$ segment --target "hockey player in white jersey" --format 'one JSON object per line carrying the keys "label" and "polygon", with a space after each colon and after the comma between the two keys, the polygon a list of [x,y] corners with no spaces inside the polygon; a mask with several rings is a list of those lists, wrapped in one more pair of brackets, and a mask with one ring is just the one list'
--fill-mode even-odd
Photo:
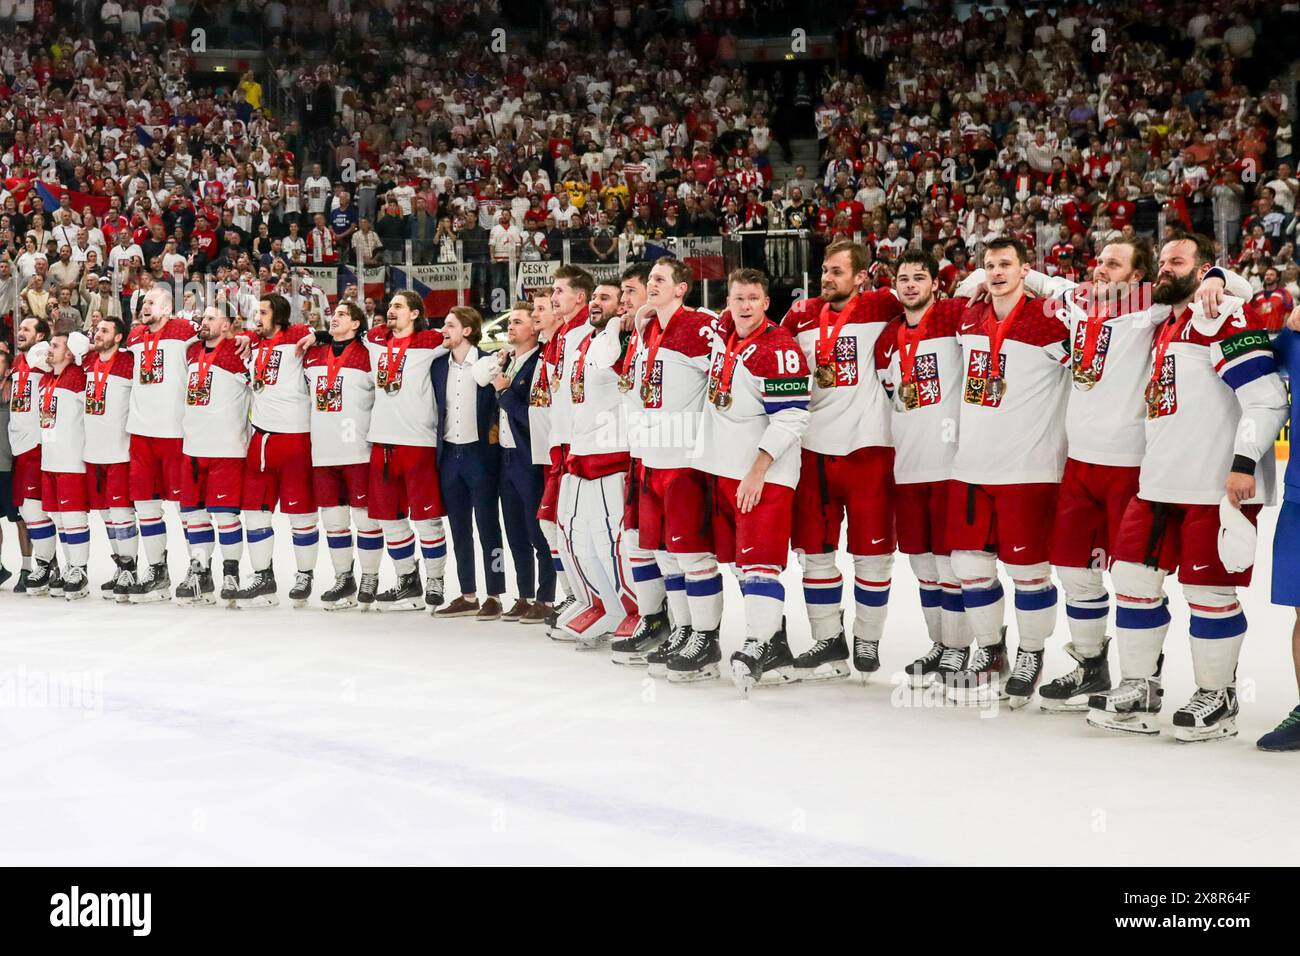
{"label": "hockey player in white jersey", "polygon": [[1188,743],[1236,735],[1236,667],[1247,623],[1236,589],[1249,583],[1255,548],[1254,527],[1261,505],[1272,502],[1275,484],[1273,443],[1288,413],[1287,397],[1262,320],[1248,303],[1223,293],[1224,275],[1213,267],[1216,246],[1210,238],[1194,235],[1164,243],[1153,297],[1170,312],[1156,329],[1150,375],[1145,390],[1147,414],[1138,492],[1126,508],[1117,537],[1112,574],[1117,593],[1116,624],[1122,679],[1118,686],[1089,698],[1088,723],[1104,729],[1154,735],[1160,731],[1155,718],[1162,706],[1162,644],[1171,619],[1162,587],[1165,577],[1176,570],[1190,609],[1191,652],[1197,691],[1173,716],[1175,738]]}
{"label": "hockey player in white jersey", "polygon": [[82,363],[90,347],[89,339],[81,332],[63,333],[55,330],[51,337],[38,398],[41,443],[42,507],[53,519],[63,546],[66,565],[62,573],[61,589],[66,600],[70,601],[86,597],[89,592],[86,570],[89,553],[88,505],[84,449],[84,407],[85,375]]}
{"label": "hockey player in white jersey", "polygon": [[559,619],[557,627],[577,640],[579,648],[598,647],[636,610],[630,582],[630,569],[619,549],[619,532],[624,509],[626,475],[630,464],[617,365],[623,353],[618,315],[620,289],[617,280],[597,282],[587,306],[588,320],[584,335],[574,335],[566,347],[566,364],[560,388],[569,390],[566,414],[568,444],[558,503],[558,520],[578,601]]}
{"label": "hockey player in white jersey", "polygon": [[58,575],[55,523],[42,504],[41,439],[38,401],[49,349],[50,325],[43,319],[28,316],[19,323],[16,332],[18,355],[13,364],[10,392],[9,440],[14,459],[12,478],[14,501],[29,535],[34,566],[24,567],[17,584],[29,597],[47,594]]}
{"label": "hockey player in white jersey", "polygon": [[[711,360],[705,408],[695,449],[695,467],[708,477],[710,513],[715,553],[720,562],[733,565],[740,580],[744,608],[745,642],[729,661],[733,681],[743,694],[759,683],[783,683],[799,679],[784,630],[784,587],[779,578],[789,559],[789,542],[800,466],[800,441],[807,426],[810,382],[807,363],[790,331],[768,319],[768,278],[754,268],[741,268],[730,273],[727,304],[711,342]],[[682,654],[668,662],[670,680],[699,672],[686,667],[690,656]]]}

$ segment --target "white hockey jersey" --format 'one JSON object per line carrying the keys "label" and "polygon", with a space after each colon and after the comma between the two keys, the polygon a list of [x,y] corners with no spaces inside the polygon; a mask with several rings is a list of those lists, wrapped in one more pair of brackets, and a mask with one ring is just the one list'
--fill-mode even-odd
{"label": "white hockey jersey", "polygon": [[332,344],[317,345],[308,350],[304,364],[308,391],[310,395],[310,424],[312,465],[317,466],[336,466],[369,462],[371,444],[367,441],[375,398],[375,381],[371,371],[370,355],[362,340],[353,340],[336,355]]}
{"label": "white hockey jersey", "polygon": [[639,397],[639,420],[629,423],[629,442],[647,467],[663,469],[693,467],[710,365],[717,318],[711,314],[682,306],[664,323],[653,316],[640,331],[641,346],[638,350],[633,378],[633,389]]}
{"label": "white hockey jersey", "polygon": [[41,442],[38,402],[41,383],[46,373],[29,366],[25,354],[20,353],[14,363],[11,384],[10,411],[8,434],[12,453],[15,457],[38,447]]}
{"label": "white hockey jersey", "polygon": [[102,362],[98,354],[89,354],[85,357],[86,385],[84,401],[84,458],[87,463],[102,464],[122,463],[130,460],[127,426],[131,390],[134,377],[134,362],[131,353],[118,349],[109,363]]}
{"label": "white hockey jersey", "polygon": [[376,387],[367,440],[375,444],[436,447],[438,417],[431,375],[433,360],[446,351],[441,332],[434,330],[417,331],[403,338],[393,338],[385,325],[370,328],[365,340]]}
{"label": "white hockey jersey", "polygon": [[254,337],[248,363],[252,386],[252,425],[265,432],[302,434],[309,431],[311,402],[304,373],[304,361],[295,348],[300,339],[313,335],[312,329],[304,324],[296,324],[277,332],[270,338]]}
{"label": "white hockey jersey", "polygon": [[232,340],[222,340],[211,351],[200,341],[191,345],[187,357],[187,382],[183,420],[183,453],[198,458],[242,458],[246,455],[249,438],[250,380],[248,371]]}
{"label": "white hockey jersey", "polygon": [[194,326],[186,320],[170,318],[156,333],[139,324],[131,330],[125,348],[133,354],[135,362],[135,378],[131,391],[127,426],[129,434],[165,438],[181,438],[187,386],[187,351],[197,338]]}
{"label": "white hockey jersey", "polygon": [[51,373],[43,378],[37,400],[42,450],[41,467],[43,472],[85,474],[84,445],[84,410],[85,372],[79,365],[71,364],[60,373]]}

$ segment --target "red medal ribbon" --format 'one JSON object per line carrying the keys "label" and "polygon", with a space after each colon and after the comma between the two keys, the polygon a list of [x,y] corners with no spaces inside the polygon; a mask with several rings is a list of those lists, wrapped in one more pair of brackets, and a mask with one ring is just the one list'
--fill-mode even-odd
{"label": "red medal ribbon", "polygon": [[26,360],[26,356],[21,356],[23,367],[16,369],[16,394],[20,398],[25,394],[30,376],[33,370]]}
{"label": "red medal ribbon", "polygon": [[766,317],[757,329],[746,338],[737,342],[734,329],[729,336],[723,364],[719,374],[717,390],[722,394],[730,394],[735,365],[743,351],[754,341],[765,332],[772,323]]}
{"label": "red medal ribbon", "polygon": [[271,339],[263,339],[258,343],[255,364],[255,371],[254,380],[265,385],[264,375],[274,349],[281,343],[283,335],[282,331],[277,331]]}
{"label": "red medal ribbon", "polygon": [[901,323],[896,335],[896,342],[899,360],[901,383],[914,382],[914,370],[916,353],[920,343],[924,337],[924,330],[927,322],[935,307],[933,302],[923,315],[915,327],[910,327],[905,320]]}
{"label": "red medal ribbon", "polygon": [[990,359],[989,378],[1001,378],[1001,366],[1000,357],[1002,345],[1014,323],[1019,317],[1029,300],[1025,295],[1020,300],[1004,319],[998,320],[995,312],[990,305],[990,315],[987,321],[993,328],[986,330],[990,343]]}
{"label": "red medal ribbon", "polygon": [[1080,371],[1087,371],[1091,368],[1096,355],[1098,341],[1101,328],[1108,317],[1105,312],[1093,308],[1091,301],[1086,311],[1086,323],[1082,355],[1079,365]]}
{"label": "red medal ribbon", "polygon": [[409,347],[414,337],[414,332],[401,340],[400,346],[394,350],[393,346],[395,338],[390,336],[386,343],[386,365],[388,381],[393,383],[404,359],[404,354]]}
{"label": "red medal ribbon", "polygon": [[325,364],[327,369],[326,386],[326,391],[332,391],[345,357],[358,344],[354,338],[338,355],[334,354],[332,348],[327,352]]}
{"label": "red medal ribbon", "polygon": [[151,333],[146,328],[143,335],[143,345],[141,365],[142,370],[147,369],[152,374],[156,356],[165,327],[155,333]]}
{"label": "red medal ribbon", "polygon": [[44,376],[41,385],[42,396],[41,401],[41,412],[46,415],[50,413],[53,402],[54,392],[63,373],[51,374]]}
{"label": "red medal ribbon", "polygon": [[223,340],[210,350],[205,348],[200,351],[197,361],[197,386],[202,388],[209,371],[217,356],[228,340]]}
{"label": "red medal ribbon", "polygon": [[1159,382],[1164,358],[1169,346],[1182,330],[1191,315],[1191,309],[1186,309],[1181,317],[1171,317],[1161,330],[1156,343],[1151,376],[1151,381],[1154,385]]}
{"label": "red medal ribbon", "polygon": [[94,402],[103,403],[106,390],[106,384],[113,361],[105,362],[102,355],[97,354],[96,363],[92,370],[92,397]]}
{"label": "red medal ribbon", "polygon": [[645,371],[643,377],[643,384],[649,385],[658,351],[663,337],[667,330],[667,326],[660,326],[657,315],[651,325],[647,347]]}
{"label": "red medal ribbon", "polygon": [[829,303],[823,304],[819,317],[819,335],[815,350],[817,366],[823,366],[831,364],[834,352],[834,344],[838,338],[848,318],[856,306],[857,294],[855,293],[845,304],[828,336],[829,316],[832,310]]}

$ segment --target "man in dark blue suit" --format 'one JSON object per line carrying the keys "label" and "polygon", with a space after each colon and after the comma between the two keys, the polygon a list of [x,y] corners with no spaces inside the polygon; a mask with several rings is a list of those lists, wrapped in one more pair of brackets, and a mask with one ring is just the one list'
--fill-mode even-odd
{"label": "man in dark blue suit", "polygon": [[[478,620],[489,621],[501,618],[500,596],[504,591],[504,559],[498,507],[498,489],[501,459],[498,437],[496,391],[491,385],[479,386],[472,368],[481,357],[476,346],[481,336],[482,318],[474,308],[460,306],[453,308],[444,321],[442,332],[448,352],[432,362],[431,373],[438,414],[438,473],[455,556],[461,596],[434,613],[437,618],[473,616]],[[473,529],[477,525],[487,596],[481,607],[477,597]]]}
{"label": "man in dark blue suit", "polygon": [[501,455],[500,497],[506,537],[514,565],[519,598],[502,618],[526,624],[544,624],[555,596],[556,574],[548,543],[537,517],[544,486],[543,466],[534,464],[530,418],[532,384],[540,352],[531,303],[523,302],[514,305],[507,324],[507,346],[498,354],[484,357],[475,368],[478,383],[491,382],[497,393]]}

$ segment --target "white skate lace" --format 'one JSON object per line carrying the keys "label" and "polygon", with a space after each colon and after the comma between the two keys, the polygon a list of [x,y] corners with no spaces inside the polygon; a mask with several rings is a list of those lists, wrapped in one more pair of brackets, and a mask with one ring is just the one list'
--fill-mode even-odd
{"label": "white skate lace", "polygon": [[876,642],[871,640],[855,637],[854,642],[855,655],[860,657],[865,656],[876,657]]}
{"label": "white skate lace", "polygon": [[1074,670],[1056,679],[1053,683],[1065,688],[1076,688],[1082,685],[1084,678],[1084,670],[1082,666],[1077,666]]}
{"label": "white skate lace", "polygon": [[965,669],[969,671],[980,671],[986,669],[991,662],[992,658],[991,652],[985,648],[979,647],[970,660]]}
{"label": "white skate lace", "polygon": [[294,591],[308,586],[312,577],[307,573],[299,571],[296,574],[294,586]]}
{"label": "white skate lace", "polygon": [[678,628],[672,632],[669,639],[667,651],[675,653],[680,649],[688,642],[688,632],[686,628]]}
{"label": "white skate lace", "polygon": [[701,632],[694,632],[694,630],[684,648],[679,653],[681,657],[690,658],[699,655],[704,648],[706,642]]}
{"label": "white skate lace", "polygon": [[930,663],[937,660],[941,661],[946,649],[941,644],[933,641],[931,647],[919,660],[925,663]]}
{"label": "white skate lace", "polygon": [[1221,705],[1224,693],[1222,690],[1212,690],[1198,689],[1195,695],[1182,709],[1196,718],[1201,719],[1208,717]]}
{"label": "white skate lace", "polygon": [[763,657],[763,644],[756,639],[750,638],[745,641],[740,653],[742,655],[757,661]]}
{"label": "white skate lace", "polygon": [[943,648],[940,660],[940,668],[946,670],[956,671],[961,669],[965,658],[965,653],[963,649],[957,648]]}
{"label": "white skate lace", "polygon": [[1037,667],[1037,656],[1029,652],[1018,651],[1016,663],[1012,673],[1011,680],[1032,681]]}

